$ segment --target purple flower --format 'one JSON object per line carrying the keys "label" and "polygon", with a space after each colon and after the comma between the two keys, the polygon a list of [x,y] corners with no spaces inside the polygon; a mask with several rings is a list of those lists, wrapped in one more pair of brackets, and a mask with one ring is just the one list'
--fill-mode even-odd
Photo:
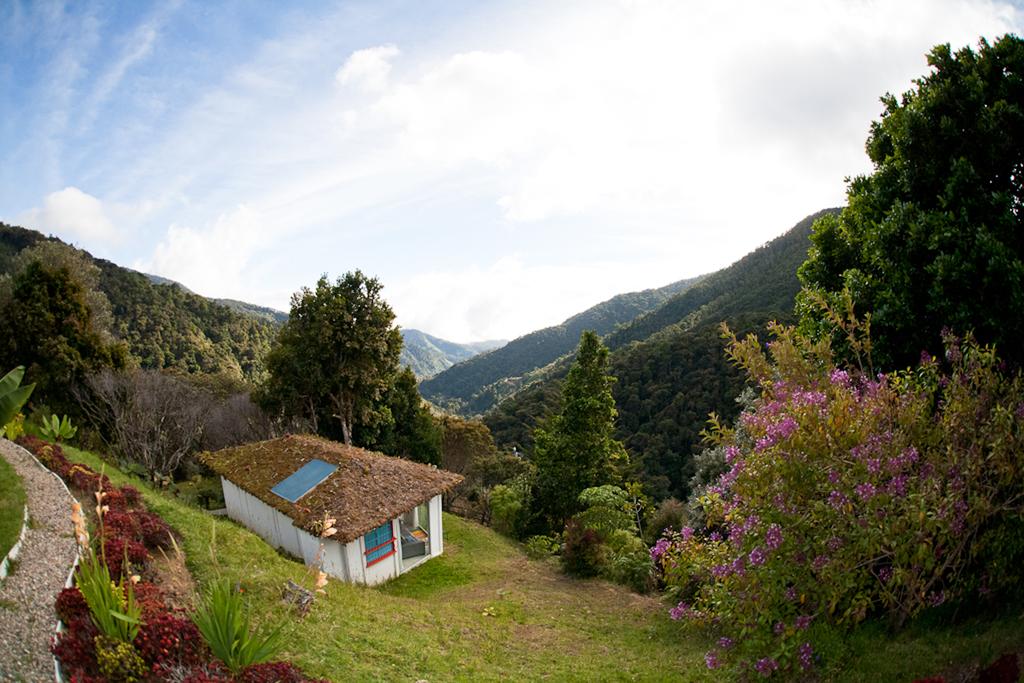
{"label": "purple flower", "polygon": [[749,561],[751,566],[760,566],[764,564],[766,559],[766,554],[760,547],[756,547],[749,553]]}
{"label": "purple flower", "polygon": [[848,372],[840,369],[834,369],[830,374],[830,381],[832,385],[844,388],[851,388],[852,384]]}
{"label": "purple flower", "polygon": [[770,447],[791,436],[797,431],[799,425],[793,417],[786,415],[780,422],[768,425],[765,431],[765,435],[756,442],[755,450],[762,451]]}
{"label": "purple flower", "polygon": [[725,460],[727,464],[732,464],[734,460],[740,456],[740,451],[738,447],[734,445],[731,445],[725,448]]}
{"label": "purple flower", "polygon": [[893,573],[892,567],[886,566],[878,569],[878,577],[882,583],[887,583],[891,580]]}
{"label": "purple flower", "polygon": [[744,559],[742,556],[738,556],[731,564],[730,567],[730,571],[735,574],[742,577],[745,573]]}
{"label": "purple flower", "polygon": [[840,481],[840,477],[839,472],[833,469],[830,469],[827,476],[830,483],[835,484]]}
{"label": "purple flower", "polygon": [[719,542],[723,539],[719,531],[713,531],[709,536],[709,540],[715,542]]}
{"label": "purple flower", "polygon": [[723,649],[729,649],[734,646],[734,641],[728,637],[721,637],[718,642],[719,647]]}
{"label": "purple flower", "polygon": [[694,532],[692,527],[688,526],[684,526],[681,531],[681,536],[684,541],[689,541],[692,537]]}
{"label": "purple flower", "polygon": [[828,501],[829,505],[838,511],[842,511],[849,502],[847,497],[842,493],[836,490],[832,490],[829,496]]}
{"label": "purple flower", "polygon": [[776,635],[781,635],[785,630],[785,624],[781,621],[777,621],[773,626],[773,633]]}
{"label": "purple flower", "polygon": [[877,458],[872,458],[867,461],[867,468],[870,473],[875,474],[881,471],[881,460]]}
{"label": "purple flower", "polygon": [[869,482],[865,482],[856,486],[855,490],[859,498],[865,501],[869,500],[876,495],[877,491],[876,487]]}
{"label": "purple flower", "polygon": [[688,617],[692,615],[692,611],[688,604],[684,602],[680,602],[677,606],[671,609],[669,613],[670,618],[677,621],[684,617]]}
{"label": "purple flower", "polygon": [[799,630],[806,630],[810,625],[813,620],[813,616],[809,615],[801,615],[796,618],[795,623],[795,627]]}
{"label": "purple flower", "polygon": [[891,479],[886,488],[888,493],[895,496],[902,497],[906,495],[909,486],[907,486],[909,479],[906,475],[901,474]]}
{"label": "purple flower", "polygon": [[718,668],[720,664],[716,650],[710,650],[704,655],[705,663],[708,669],[714,669]]}
{"label": "purple flower", "polygon": [[781,546],[783,539],[781,528],[778,524],[771,524],[765,534],[765,544],[769,550],[776,550]]}
{"label": "purple flower", "polygon": [[811,668],[813,664],[813,648],[809,642],[805,642],[798,648],[799,662],[802,669],[807,670]]}
{"label": "purple flower", "polygon": [[812,566],[815,571],[819,571],[825,567],[829,562],[829,558],[824,555],[818,555],[812,562]]}
{"label": "purple flower", "polygon": [[669,548],[670,544],[669,540],[665,538],[660,538],[657,542],[650,550],[650,556],[652,560],[657,561],[666,551]]}
{"label": "purple flower", "polygon": [[715,565],[710,570],[713,577],[717,579],[722,579],[729,575],[730,570],[728,565]]}
{"label": "purple flower", "polygon": [[797,592],[795,588],[791,586],[787,588],[785,592],[785,596],[788,601],[793,602],[797,600]]}
{"label": "purple flower", "polygon": [[833,536],[826,542],[826,546],[829,551],[834,553],[843,546],[843,541],[840,537]]}
{"label": "purple flower", "polygon": [[759,660],[755,665],[755,669],[762,677],[770,677],[778,668],[778,663],[774,658],[766,657]]}
{"label": "purple flower", "polygon": [[942,605],[945,601],[945,595],[944,591],[940,591],[936,593],[934,591],[928,595],[928,604],[932,607],[936,607]]}

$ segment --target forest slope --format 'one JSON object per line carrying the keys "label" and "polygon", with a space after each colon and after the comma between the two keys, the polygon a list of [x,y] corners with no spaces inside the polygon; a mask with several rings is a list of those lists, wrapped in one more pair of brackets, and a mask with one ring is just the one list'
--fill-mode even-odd
{"label": "forest slope", "polygon": [[[263,373],[263,359],[279,325],[270,319],[239,311],[193,293],[177,284],[154,284],[150,277],[84,253],[100,268],[99,288],[109,299],[113,315],[113,335],[127,343],[130,352],[143,368],[170,369],[191,373],[219,374],[238,381],[256,381]],[[0,274],[8,272],[17,253],[43,240],[60,241],[35,231],[0,223]]]}
{"label": "forest slope", "polygon": [[420,384],[421,395],[447,409],[467,415],[483,413],[520,388],[527,380],[528,375],[560,358],[574,349],[582,332],[589,329],[603,336],[639,315],[656,308],[668,299],[690,288],[700,278],[693,278],[672,283],[661,288],[618,295],[568,319],[559,325],[539,330],[516,339],[502,347],[458,364]]}
{"label": "forest slope", "polygon": [[492,340],[468,343],[458,343],[445,340],[415,329],[406,329],[402,329],[403,346],[400,358],[400,365],[410,367],[418,380],[428,379],[460,362],[467,360],[479,354],[499,348],[507,343],[505,340]]}
{"label": "forest slope", "polygon": [[[625,442],[638,476],[655,497],[684,496],[692,469],[692,455],[701,449],[701,433],[711,411],[732,420],[740,409],[735,400],[744,387],[741,375],[726,360],[718,326],[724,321],[740,334],[751,332],[762,334],[769,320],[791,321],[795,296],[800,287],[795,272],[806,256],[812,222],[825,212],[818,212],[801,221],[789,231],[728,267],[704,277],[699,283],[670,299],[659,308],[612,333],[604,340],[612,349],[609,372],[618,378],[612,389],[618,410],[617,436]],[[544,378],[504,402],[484,418],[500,445],[529,451],[532,446],[529,432],[557,407],[560,381],[568,367],[568,358],[548,369]]]}

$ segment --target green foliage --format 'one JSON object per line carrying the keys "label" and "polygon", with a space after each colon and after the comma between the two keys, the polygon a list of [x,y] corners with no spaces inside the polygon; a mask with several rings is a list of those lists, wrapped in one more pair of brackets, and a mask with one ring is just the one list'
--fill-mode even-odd
{"label": "green foliage", "polygon": [[8,432],[8,428],[30,396],[34,390],[35,384],[21,386],[21,382],[24,376],[25,369],[22,365],[10,371],[0,379],[0,438],[8,433],[8,438],[13,440],[16,436]]}
{"label": "green foliage", "polygon": [[632,532],[624,529],[619,529],[611,533],[605,542],[607,549],[606,563],[602,571],[603,576],[614,582],[627,586],[638,593],[646,593],[654,588],[654,565],[648,549],[644,542]]}
{"label": "green foliage", "polygon": [[597,531],[602,538],[606,538],[618,531],[625,531],[632,534],[637,533],[636,520],[630,498],[625,490],[617,486],[607,484],[586,489],[579,494],[579,503],[584,508],[575,518],[585,527]]}
{"label": "green foliage", "polygon": [[26,495],[23,481],[11,465],[4,458],[0,458],[0,558],[5,557],[10,549],[17,541],[22,528]]}
{"label": "green foliage", "polygon": [[9,296],[0,298],[0,327],[10,330],[0,341],[0,366],[15,364],[24,366],[37,387],[36,395],[49,403],[66,408],[71,413],[76,407],[68,395],[68,387],[81,383],[86,375],[102,367],[123,367],[128,359],[122,345],[108,343],[109,335],[97,327],[89,303],[89,291],[74,278],[72,270],[65,267],[51,268],[39,260],[29,262],[12,277]]}
{"label": "green foliage", "polygon": [[515,477],[504,484],[497,484],[490,492],[489,501],[491,512],[492,525],[501,532],[515,536],[519,536],[524,528],[531,508],[532,477],[524,473]]}
{"label": "green foliage", "polygon": [[438,466],[441,462],[441,447],[442,431],[418,391],[415,377],[409,368],[403,368],[394,375],[383,395],[379,407],[370,413],[375,422],[368,424],[356,423],[353,436],[354,443],[391,455]]}
{"label": "green foliage", "polygon": [[839,216],[826,216],[815,224],[812,249],[799,273],[805,289],[798,306],[803,331],[818,336],[832,333],[835,326],[814,299],[821,296],[838,309],[840,291],[847,287],[859,312],[871,312],[876,361],[884,368],[901,368],[915,362],[922,350],[941,349],[940,332],[945,325],[961,331],[972,330],[981,342],[996,344],[1007,360],[1020,364],[1024,357],[1024,256],[1021,171],[1024,161],[1024,39],[1008,34],[990,45],[982,39],[976,52],[966,47],[953,54],[948,44],[934,48],[927,59],[932,70],[899,99],[890,94],[882,98],[884,113],[873,125],[866,144],[875,172],[849,181],[847,206]]}
{"label": "green foliage", "polygon": [[559,553],[561,544],[559,539],[553,536],[539,535],[535,535],[527,538],[524,542],[524,546],[527,556],[532,559],[537,560],[553,556]]}
{"label": "green foliage", "polygon": [[224,578],[212,583],[192,616],[193,620],[213,654],[235,674],[250,665],[270,661],[280,649],[283,641],[281,628],[252,632],[248,610],[244,607],[240,590]]}
{"label": "green foliage", "polygon": [[374,278],[368,278],[357,270],[338,279],[332,284],[325,275],[319,279],[315,290],[304,288],[293,296],[290,315],[266,361],[269,376],[260,391],[260,402],[275,411],[303,413],[318,425],[318,431],[327,436],[339,434],[346,444],[353,444],[353,431],[357,423],[372,425],[380,420],[380,402],[396,371],[402,341],[399,332],[393,325],[394,313],[380,295],[382,285]]}
{"label": "green foliage", "polygon": [[45,439],[56,442],[68,441],[74,437],[79,428],[72,426],[70,419],[66,414],[59,419],[57,415],[53,414],[47,419],[43,419],[40,425],[40,435]]}
{"label": "green foliage", "polygon": [[89,608],[92,620],[102,636],[124,643],[129,644],[135,639],[141,624],[141,608],[135,601],[132,580],[122,576],[115,582],[104,559],[90,549],[82,558],[76,574],[76,584]]}
{"label": "green foliage", "polygon": [[534,510],[552,530],[563,527],[566,520],[580,510],[580,494],[586,489],[614,481],[627,461],[625,449],[613,436],[615,418],[617,414],[610,387],[615,379],[606,374],[608,362],[608,351],[593,332],[587,331],[581,337],[576,359],[563,385],[561,411],[536,431],[533,461],[537,468],[534,502]]}
{"label": "green foliage", "polygon": [[619,295],[572,317],[558,325],[527,334],[491,352],[466,360],[423,382],[421,386],[424,396],[436,404],[465,415],[483,414],[521,388],[532,377],[547,365],[572,352],[583,331],[590,330],[603,335],[653,309],[692,286],[698,279],[693,278],[673,283],[661,288]]}

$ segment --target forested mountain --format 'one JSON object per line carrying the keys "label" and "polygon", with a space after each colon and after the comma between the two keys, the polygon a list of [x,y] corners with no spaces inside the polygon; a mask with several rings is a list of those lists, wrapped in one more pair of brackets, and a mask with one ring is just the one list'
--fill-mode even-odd
{"label": "forested mountain", "polygon": [[[795,294],[800,290],[796,272],[807,253],[811,224],[823,211],[802,220],[794,228],[725,269],[706,276],[699,283],[665,302],[662,306],[605,338],[612,349],[610,373],[618,378],[613,390],[619,414],[616,436],[625,442],[639,477],[655,497],[682,496],[686,491],[693,453],[701,449],[700,431],[706,427],[709,412],[715,412],[727,419],[733,419],[740,409],[735,400],[744,387],[741,376],[725,359],[718,325],[724,320],[740,335],[753,331],[762,336],[769,320],[792,321]],[[545,378],[504,402],[484,418],[499,444],[531,451],[530,431],[557,405],[559,384],[568,366],[568,358],[549,369]]]}
{"label": "forested mountain", "polygon": [[403,347],[400,359],[400,365],[410,367],[417,379],[422,380],[430,378],[460,362],[480,354],[500,347],[506,344],[507,340],[492,340],[469,343],[457,343],[438,338],[416,329],[402,329]]}
{"label": "forested mountain", "polygon": [[[113,315],[112,334],[127,343],[130,354],[145,368],[171,368],[191,373],[222,374],[235,380],[250,381],[259,378],[263,371],[263,359],[276,332],[277,323],[231,308],[190,292],[177,284],[155,284],[150,277],[107,261],[91,257],[101,271],[99,287],[109,300]],[[17,252],[43,240],[60,241],[35,231],[0,223],[0,273],[7,273]]]}
{"label": "forested mountain", "polygon": [[606,335],[617,327],[648,311],[652,311],[672,297],[684,292],[701,279],[693,278],[679,281],[660,288],[618,295],[568,319],[559,325],[540,330],[516,339],[502,347],[453,366],[436,376],[420,384],[421,395],[447,409],[466,415],[480,414],[485,412],[532,380],[544,367],[573,351],[583,330],[593,330],[599,335]]}

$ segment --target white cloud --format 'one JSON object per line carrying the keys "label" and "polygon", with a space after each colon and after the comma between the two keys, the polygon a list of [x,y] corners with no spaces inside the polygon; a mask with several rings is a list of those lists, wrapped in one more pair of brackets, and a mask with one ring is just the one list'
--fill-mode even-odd
{"label": "white cloud", "polygon": [[253,256],[268,244],[268,230],[262,215],[252,208],[242,205],[232,211],[221,215],[210,224],[200,229],[172,224],[156,247],[150,258],[136,261],[132,267],[138,270],[170,278],[201,294],[208,296],[246,299],[250,300],[262,293],[252,288],[249,270]]}
{"label": "white cloud", "polygon": [[41,207],[31,209],[16,217],[15,221],[33,228],[72,240],[79,240],[91,243],[110,244],[118,241],[121,235],[110,218],[104,203],[95,197],[75,187],[68,187],[45,196]]}
{"label": "white cloud", "polygon": [[389,44],[355,51],[336,72],[335,79],[340,85],[354,85],[366,91],[380,91],[386,87],[392,66],[390,61],[400,54],[400,50],[394,45]]}
{"label": "white cloud", "polygon": [[[483,267],[475,266],[459,270],[425,272],[385,288],[385,296],[395,311],[398,323],[404,327],[419,329],[459,342],[514,338],[531,331],[558,324],[567,318],[617,294],[649,287],[651,278],[660,276],[641,264],[630,269],[615,263],[568,263],[556,265],[529,264],[520,256],[508,256]],[[663,285],[676,278],[666,275]],[[617,277],[610,279],[609,272],[616,272]]]}

